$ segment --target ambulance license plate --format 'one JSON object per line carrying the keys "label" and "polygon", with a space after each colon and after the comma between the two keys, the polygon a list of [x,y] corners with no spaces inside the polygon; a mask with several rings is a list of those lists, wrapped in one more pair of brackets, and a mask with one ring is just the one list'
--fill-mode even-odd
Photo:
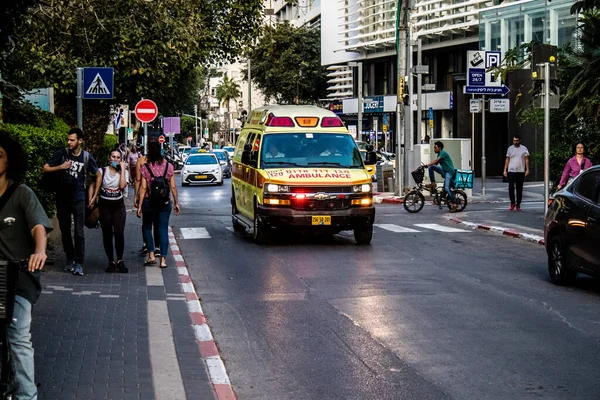
{"label": "ambulance license plate", "polygon": [[312,216],[312,225],[331,225],[331,216]]}
{"label": "ambulance license plate", "polygon": [[198,179],[206,179],[207,177],[207,175],[196,175],[195,178]]}

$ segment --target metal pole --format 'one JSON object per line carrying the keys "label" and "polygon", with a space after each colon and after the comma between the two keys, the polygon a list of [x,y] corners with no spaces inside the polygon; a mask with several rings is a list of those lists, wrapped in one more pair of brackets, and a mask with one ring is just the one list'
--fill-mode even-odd
{"label": "metal pole", "polygon": [[146,156],[147,154],[148,134],[148,128],[147,123],[143,123],[144,129],[144,150]]}
{"label": "metal pole", "polygon": [[247,61],[248,73],[248,111],[248,117],[250,113],[252,109],[252,85],[251,64],[251,60],[249,57]]}
{"label": "metal pole", "polygon": [[[418,72],[417,77],[417,137],[418,141],[423,140],[422,127],[422,74]],[[418,38],[417,43],[417,62],[419,68],[422,64],[422,40]],[[433,137],[429,138],[433,140]]]}
{"label": "metal pole", "polygon": [[77,85],[77,126],[82,130],[82,121],[83,117],[82,116],[83,112],[82,107],[83,85],[83,68],[78,67],[77,69],[76,67]]}
{"label": "metal pole", "polygon": [[358,74],[357,96],[358,106],[358,111],[357,132],[358,140],[362,140],[362,129],[363,107],[363,79],[362,62],[357,62]]}
{"label": "metal pole", "polygon": [[404,181],[404,171],[406,164],[406,152],[407,148],[406,143],[408,138],[405,132],[405,110],[403,93],[404,89],[407,63],[406,59],[407,57],[407,8],[408,0],[397,1],[397,46],[396,50],[397,54],[397,81],[398,85],[397,90],[397,121],[396,126],[397,148],[396,157],[397,161],[396,170],[396,184],[394,190],[394,194],[399,197],[402,193],[402,188],[407,184]]}
{"label": "metal pole", "polygon": [[481,164],[482,172],[481,170],[482,182],[482,195],[486,195],[486,157],[485,146],[486,140],[485,136],[486,132],[485,127],[486,103],[485,96],[484,94],[482,97],[482,151]]}
{"label": "metal pole", "polygon": [[545,197],[544,206],[544,210],[546,214],[548,209],[549,187],[549,177],[550,167],[549,163],[550,139],[550,89],[549,85],[550,81],[550,65],[547,61],[544,65],[544,199]]}
{"label": "metal pole", "polygon": [[194,113],[195,119],[195,127],[196,145],[199,146],[200,146],[201,143],[200,143],[198,135],[198,107],[197,103],[194,107],[194,109],[195,115]]}
{"label": "metal pole", "polygon": [[[471,155],[470,166],[474,173],[475,169],[474,165],[475,165],[474,161],[475,157],[475,113],[471,113],[472,118],[471,125]],[[475,95],[472,95],[471,99],[475,99]]]}

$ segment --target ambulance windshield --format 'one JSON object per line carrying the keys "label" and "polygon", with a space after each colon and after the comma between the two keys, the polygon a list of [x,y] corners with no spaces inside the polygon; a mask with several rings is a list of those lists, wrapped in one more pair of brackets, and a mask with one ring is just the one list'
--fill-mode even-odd
{"label": "ambulance windshield", "polygon": [[264,134],[260,158],[261,162],[261,168],[302,167],[331,167],[354,168],[364,168],[360,152],[353,138],[348,134],[314,133],[282,133],[278,134]]}

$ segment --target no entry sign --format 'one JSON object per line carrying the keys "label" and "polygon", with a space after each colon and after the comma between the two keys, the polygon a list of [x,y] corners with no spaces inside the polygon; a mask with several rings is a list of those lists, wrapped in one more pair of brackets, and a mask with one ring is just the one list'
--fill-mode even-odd
{"label": "no entry sign", "polygon": [[137,118],[140,122],[147,123],[152,122],[156,118],[158,114],[158,110],[157,106],[153,101],[148,99],[145,99],[138,102],[135,108],[135,113]]}
{"label": "no entry sign", "polygon": [[165,138],[164,135],[160,135],[158,139],[158,142],[162,144],[165,142]]}

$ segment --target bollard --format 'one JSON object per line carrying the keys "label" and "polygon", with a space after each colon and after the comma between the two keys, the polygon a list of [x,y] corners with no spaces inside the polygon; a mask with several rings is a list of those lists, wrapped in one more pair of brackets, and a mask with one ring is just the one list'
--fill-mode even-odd
{"label": "bollard", "polygon": [[389,192],[394,191],[394,177],[388,177],[387,180],[387,191]]}

